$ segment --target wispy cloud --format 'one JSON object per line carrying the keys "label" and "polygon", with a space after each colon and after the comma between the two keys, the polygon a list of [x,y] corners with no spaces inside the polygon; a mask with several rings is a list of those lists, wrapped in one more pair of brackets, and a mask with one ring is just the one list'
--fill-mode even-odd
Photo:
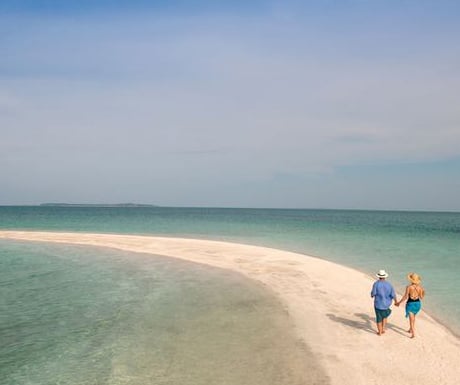
{"label": "wispy cloud", "polygon": [[[27,167],[37,161],[63,175],[55,165],[67,157],[66,168],[75,172],[101,170],[124,178],[137,169],[160,180],[179,179],[185,174],[203,183],[217,180],[222,183],[277,179],[276,175],[296,175],[300,178],[340,171],[342,167],[362,164],[435,161],[460,157],[460,117],[458,101],[460,54],[455,50],[459,27],[449,19],[444,23],[418,9],[416,21],[407,9],[374,13],[368,9],[311,10],[312,16],[304,9],[278,3],[248,12],[213,10],[204,13],[159,11],[98,14],[29,15],[11,14],[2,17],[0,30],[2,55],[0,66],[0,124],[2,128],[0,151],[8,161],[0,170],[1,175],[8,175],[13,165],[27,176]],[[30,154],[29,159],[18,150],[25,142]],[[47,157],[39,156],[32,148],[47,150]],[[82,156],[93,162],[78,164]]]}

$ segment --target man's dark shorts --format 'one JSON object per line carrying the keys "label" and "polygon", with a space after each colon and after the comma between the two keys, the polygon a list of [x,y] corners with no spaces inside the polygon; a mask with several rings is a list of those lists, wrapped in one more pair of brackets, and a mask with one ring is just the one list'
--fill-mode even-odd
{"label": "man's dark shorts", "polygon": [[387,309],[383,310],[375,308],[376,320],[377,324],[378,323],[382,322],[384,318],[388,318],[391,313],[391,309]]}

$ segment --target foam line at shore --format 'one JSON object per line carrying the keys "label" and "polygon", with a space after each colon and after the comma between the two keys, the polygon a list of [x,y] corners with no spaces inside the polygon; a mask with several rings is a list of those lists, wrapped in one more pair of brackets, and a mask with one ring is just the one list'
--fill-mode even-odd
{"label": "foam line at shore", "polygon": [[460,366],[458,362],[460,351],[460,340],[444,327],[423,311],[417,318],[417,337],[413,340],[409,338],[403,306],[393,309],[388,330],[381,338],[375,334],[372,301],[369,294],[373,279],[361,272],[317,258],[275,249],[224,242],[188,239],[127,235],[7,231],[0,231],[0,239],[64,243],[106,247],[128,251],[167,256],[236,271],[269,287],[280,299],[291,316],[299,337],[311,348],[328,374],[332,385],[369,385],[420,384],[455,385],[460,377]]}

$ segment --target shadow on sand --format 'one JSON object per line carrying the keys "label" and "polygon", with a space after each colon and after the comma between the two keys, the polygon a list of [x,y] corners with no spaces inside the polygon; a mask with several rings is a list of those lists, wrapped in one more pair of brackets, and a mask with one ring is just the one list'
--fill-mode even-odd
{"label": "shadow on sand", "polygon": [[[333,314],[327,314],[328,318],[334,321],[342,324],[352,328],[362,330],[369,333],[376,334],[376,329],[374,321],[374,318],[364,313],[355,313],[353,318],[349,318],[339,317]],[[397,333],[402,335],[407,336],[407,332],[403,329],[397,326],[392,324],[389,320],[387,324],[387,329],[391,330]]]}

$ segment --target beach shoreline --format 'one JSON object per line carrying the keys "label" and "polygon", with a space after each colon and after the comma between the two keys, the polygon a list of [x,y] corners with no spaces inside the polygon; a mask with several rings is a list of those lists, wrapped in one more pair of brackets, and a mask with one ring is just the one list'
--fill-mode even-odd
{"label": "beach shoreline", "polygon": [[0,239],[62,243],[106,247],[135,252],[139,252],[181,259],[238,272],[267,286],[279,297],[292,319],[298,336],[313,352],[328,374],[331,384],[417,384],[422,381],[428,384],[456,384],[460,371],[456,359],[460,351],[460,341],[451,331],[423,311],[418,317],[417,324],[418,334],[414,341],[409,338],[403,306],[393,309],[387,333],[379,338],[375,332],[372,301],[369,295],[373,279],[362,272],[318,258],[276,249],[225,242],[191,239],[128,235],[23,231],[0,231]]}

